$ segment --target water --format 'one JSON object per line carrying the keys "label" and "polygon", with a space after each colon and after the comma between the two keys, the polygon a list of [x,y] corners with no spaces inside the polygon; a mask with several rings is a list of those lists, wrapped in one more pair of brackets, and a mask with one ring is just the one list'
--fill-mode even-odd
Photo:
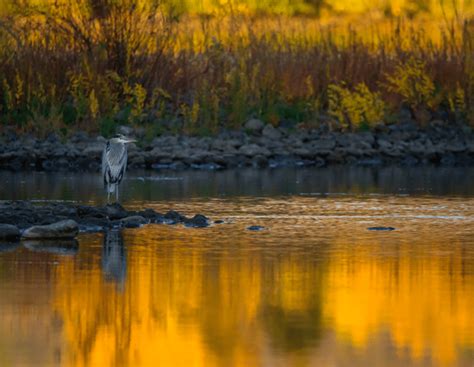
{"label": "water", "polygon": [[[144,172],[129,175],[122,192],[127,207],[152,207],[161,212],[172,208],[190,215],[199,212],[226,223],[203,229],[156,225],[121,232],[78,236],[79,248],[66,251],[53,247],[0,246],[0,366],[469,366],[474,367],[474,169],[364,169],[335,168],[324,170],[298,170],[158,173]],[[99,175],[12,174],[0,172],[1,199],[69,200],[101,203],[103,196]],[[395,226],[392,232],[367,231],[372,226]],[[245,230],[249,225],[261,225],[266,229],[256,232]]]}

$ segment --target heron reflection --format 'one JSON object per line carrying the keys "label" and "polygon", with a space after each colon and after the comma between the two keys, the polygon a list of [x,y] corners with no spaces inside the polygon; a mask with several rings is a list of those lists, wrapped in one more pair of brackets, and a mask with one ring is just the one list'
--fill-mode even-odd
{"label": "heron reflection", "polygon": [[122,233],[120,230],[111,230],[106,232],[105,231],[102,253],[102,270],[106,280],[115,281],[118,285],[123,286],[126,276],[127,264],[126,253]]}

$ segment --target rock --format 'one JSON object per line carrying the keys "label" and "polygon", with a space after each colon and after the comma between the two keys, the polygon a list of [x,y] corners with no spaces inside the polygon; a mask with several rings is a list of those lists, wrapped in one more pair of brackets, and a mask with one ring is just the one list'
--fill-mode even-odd
{"label": "rock", "polygon": [[108,218],[112,220],[121,219],[127,217],[127,212],[120,204],[116,203],[112,204],[109,204],[104,207],[105,213]]}
{"label": "rock", "polygon": [[149,223],[149,220],[141,216],[137,215],[133,216],[132,216],[121,219],[119,222],[122,227],[129,228],[136,228],[148,223]]}
{"label": "rock", "polygon": [[247,230],[252,231],[261,231],[265,229],[265,227],[256,225],[252,225],[252,226],[247,227]]}
{"label": "rock", "polygon": [[264,124],[261,120],[257,119],[249,119],[245,124],[244,128],[249,131],[254,133],[259,132],[264,128]]}
{"label": "rock", "polygon": [[64,239],[73,238],[77,236],[79,229],[77,222],[73,220],[68,219],[48,225],[38,226],[34,226],[29,228],[23,233],[22,238],[29,239]]}
{"label": "rock", "polygon": [[263,147],[261,147],[255,144],[248,144],[240,147],[239,152],[244,155],[248,157],[252,157],[254,156],[261,155],[266,157],[271,155],[270,151],[267,149]]}
{"label": "rock", "polygon": [[101,157],[104,148],[104,144],[99,142],[89,144],[83,149],[82,153],[90,159]]}
{"label": "rock", "polygon": [[75,255],[78,251],[79,246],[77,241],[74,238],[69,240],[29,240],[23,242],[23,246],[27,248],[32,251],[39,252],[46,252],[59,255]]}
{"label": "rock", "polygon": [[325,139],[317,139],[312,142],[312,149],[314,153],[319,154],[326,155],[331,153],[335,147],[337,143],[333,140]]}
{"label": "rock", "polygon": [[263,136],[269,139],[280,139],[282,136],[281,132],[275,128],[270,124],[267,124],[263,130],[262,133]]}
{"label": "rock", "polygon": [[166,213],[164,217],[166,220],[171,221],[171,224],[174,224],[183,222],[187,218],[175,211],[171,210]]}
{"label": "rock", "polygon": [[396,229],[393,227],[389,227],[377,226],[375,227],[371,227],[367,228],[368,230],[373,231],[392,231]]}
{"label": "rock", "polygon": [[184,221],[185,227],[199,228],[209,227],[209,222],[208,218],[203,215],[199,214],[197,214],[192,218],[188,219],[187,217]]}
{"label": "rock", "polygon": [[0,241],[14,241],[20,238],[20,232],[18,228],[14,225],[8,224],[0,224]]}

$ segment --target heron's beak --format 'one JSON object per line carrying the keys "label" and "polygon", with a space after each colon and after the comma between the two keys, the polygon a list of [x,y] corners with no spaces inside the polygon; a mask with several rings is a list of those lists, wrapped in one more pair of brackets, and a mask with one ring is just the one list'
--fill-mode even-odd
{"label": "heron's beak", "polygon": [[138,141],[134,139],[133,139],[127,139],[126,138],[125,143],[133,143]]}

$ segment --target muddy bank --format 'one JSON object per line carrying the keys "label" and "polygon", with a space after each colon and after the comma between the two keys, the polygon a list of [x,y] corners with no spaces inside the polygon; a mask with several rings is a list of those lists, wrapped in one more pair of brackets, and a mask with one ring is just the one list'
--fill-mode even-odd
{"label": "muddy bank", "polygon": [[[412,123],[400,124],[384,127],[374,132],[347,133],[326,131],[322,128],[315,130],[291,130],[264,125],[256,120],[252,120],[247,123],[245,131],[236,132],[230,131],[224,132],[214,137],[196,137],[167,135],[148,140],[143,137],[143,131],[122,126],[122,133],[138,138],[139,142],[129,146],[129,168],[168,169],[205,169],[209,170],[242,167],[260,167],[323,166],[339,164],[347,164],[371,166],[394,165],[407,165],[412,166],[430,164],[449,166],[467,166],[474,165],[474,132],[466,126],[454,126],[438,120],[432,121],[426,128],[421,129]],[[83,132],[78,132],[66,140],[53,133],[45,139],[40,139],[30,136],[18,136],[12,133],[4,134],[0,139],[0,169],[20,170],[75,171],[85,170],[94,171],[100,169],[102,150],[106,140],[101,136],[91,136]]]}

